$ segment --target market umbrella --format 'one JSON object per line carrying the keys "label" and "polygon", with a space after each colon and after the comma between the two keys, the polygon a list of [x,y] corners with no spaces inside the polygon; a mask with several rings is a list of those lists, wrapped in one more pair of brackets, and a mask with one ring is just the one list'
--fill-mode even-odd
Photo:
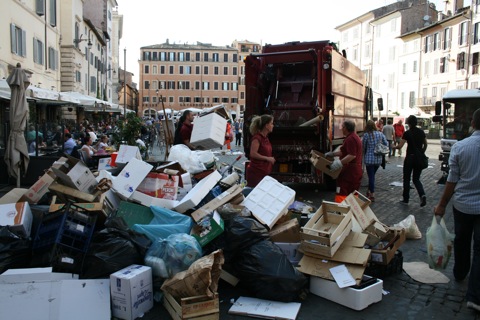
{"label": "market umbrella", "polygon": [[24,133],[26,125],[28,112],[28,107],[25,92],[28,87],[30,82],[26,73],[21,67],[20,63],[17,63],[17,65],[7,79],[7,82],[11,89],[10,110],[10,131],[5,156],[5,162],[7,163],[9,175],[17,179],[17,187],[20,187],[20,173],[22,169],[26,173],[29,162],[28,148],[25,139]]}

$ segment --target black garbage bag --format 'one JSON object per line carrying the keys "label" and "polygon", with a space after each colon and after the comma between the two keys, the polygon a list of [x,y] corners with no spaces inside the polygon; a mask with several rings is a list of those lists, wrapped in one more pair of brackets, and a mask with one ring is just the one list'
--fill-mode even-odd
{"label": "black garbage bag", "polygon": [[239,284],[241,284],[254,296],[261,299],[273,300],[287,302],[298,300],[302,294],[307,283],[307,278],[294,267],[279,247],[269,240],[265,240],[254,244],[243,251],[235,257],[235,261],[231,264],[240,280]]}
{"label": "black garbage bag", "polygon": [[237,216],[233,218],[225,221],[225,230],[224,230],[226,245],[224,249],[225,258],[230,255],[235,255],[254,244],[269,238],[268,230],[260,223],[256,219],[247,217]]}
{"label": "black garbage bag", "polygon": [[106,228],[96,233],[92,238],[89,249],[85,258],[82,271],[81,278],[108,278],[110,274],[115,272],[132,264],[144,264],[144,258],[147,251],[151,244],[151,240],[146,236],[129,229],[122,218],[116,218],[106,221]]}
{"label": "black garbage bag", "polygon": [[16,268],[26,268],[30,267],[31,249],[31,242],[29,239],[23,238],[19,236],[10,230],[8,226],[2,226],[0,229],[0,274],[9,269]]}
{"label": "black garbage bag", "polygon": [[260,223],[256,219],[248,217],[231,215],[222,217],[224,220],[224,232],[214,239],[214,240],[203,247],[204,256],[222,248],[225,259],[225,264],[228,264],[232,257],[244,249],[249,247],[253,244],[269,238],[268,230]]}

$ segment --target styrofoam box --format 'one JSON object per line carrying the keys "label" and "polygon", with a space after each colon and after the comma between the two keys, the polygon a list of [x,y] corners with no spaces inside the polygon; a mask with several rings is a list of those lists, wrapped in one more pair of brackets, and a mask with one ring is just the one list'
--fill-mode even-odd
{"label": "styrofoam box", "polygon": [[[372,304],[382,300],[383,281],[377,278],[377,282],[369,286],[362,289],[355,289],[351,287],[339,288],[336,282],[334,281],[314,276],[310,276],[310,292],[321,297],[358,311],[364,309]],[[370,278],[369,276],[364,276]]]}
{"label": "styrofoam box", "polygon": [[112,308],[112,316],[123,319],[132,320],[142,315],[153,307],[153,297],[152,274],[151,268],[147,266],[137,265],[132,265],[110,275],[110,284]]}
{"label": "styrofoam box", "polygon": [[211,113],[205,116],[197,117],[194,121],[193,128],[191,136],[190,143],[195,146],[200,146],[207,149],[219,148],[223,146],[225,139],[227,120],[219,114],[215,113]]}
{"label": "styrofoam box", "polygon": [[275,179],[269,176],[265,176],[260,182],[249,194],[241,204],[247,207],[252,213],[261,223],[267,225],[270,229],[274,225],[283,214],[288,211],[288,207],[292,204],[295,198],[295,191],[292,189],[282,184]]}

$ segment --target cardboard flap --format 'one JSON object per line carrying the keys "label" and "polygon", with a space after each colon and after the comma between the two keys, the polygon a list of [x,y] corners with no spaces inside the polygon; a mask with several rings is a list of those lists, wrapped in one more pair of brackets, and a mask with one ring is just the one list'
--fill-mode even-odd
{"label": "cardboard flap", "polygon": [[330,268],[345,264],[348,270],[355,280],[358,286],[361,282],[365,270],[365,266],[348,264],[327,260],[320,259],[304,255],[300,261],[298,265],[297,270],[303,273],[319,277],[326,279],[334,280],[334,279],[330,272]]}
{"label": "cardboard flap", "polygon": [[212,212],[219,207],[223,205],[235,197],[242,192],[242,187],[239,185],[234,185],[211,201],[195,211],[191,214],[192,218],[197,222],[198,222],[204,217]]}

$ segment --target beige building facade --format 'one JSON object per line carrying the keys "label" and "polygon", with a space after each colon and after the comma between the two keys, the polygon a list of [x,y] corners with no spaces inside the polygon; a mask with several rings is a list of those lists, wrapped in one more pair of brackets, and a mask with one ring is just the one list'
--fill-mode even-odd
{"label": "beige building facade", "polygon": [[[167,39],[166,43],[144,47],[140,48],[139,75],[140,80],[139,89],[139,98],[140,102],[139,115],[146,116],[153,116],[164,108],[178,111],[189,108],[203,109],[222,104],[233,115],[240,114],[244,108],[245,98],[243,57],[247,54],[260,51],[260,45],[246,41],[235,41],[232,46],[223,47],[197,42],[197,44],[170,44]],[[163,107],[161,102],[163,98]]]}

